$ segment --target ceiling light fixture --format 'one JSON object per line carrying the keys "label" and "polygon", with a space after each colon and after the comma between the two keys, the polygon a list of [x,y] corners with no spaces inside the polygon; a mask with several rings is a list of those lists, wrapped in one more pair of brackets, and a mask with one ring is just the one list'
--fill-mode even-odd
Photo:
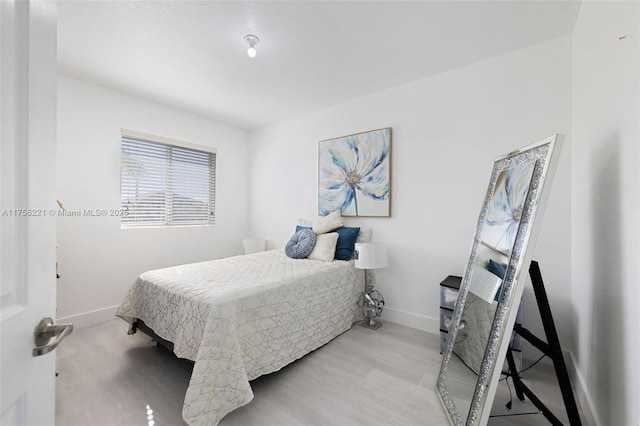
{"label": "ceiling light fixture", "polygon": [[256,36],[251,34],[247,34],[244,38],[248,44],[248,47],[247,52],[248,56],[252,58],[256,56],[256,51],[255,46],[259,43],[260,39]]}

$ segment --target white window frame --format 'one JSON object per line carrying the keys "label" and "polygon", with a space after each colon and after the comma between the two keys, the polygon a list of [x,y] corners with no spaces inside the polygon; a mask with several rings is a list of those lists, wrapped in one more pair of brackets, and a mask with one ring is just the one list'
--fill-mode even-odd
{"label": "white window frame", "polygon": [[[121,129],[120,147],[121,157],[120,189],[121,201],[121,228],[141,228],[191,226],[207,226],[215,224],[215,209],[217,152],[215,148],[125,129]],[[125,153],[133,150],[136,142],[140,143],[141,156],[149,161],[153,155],[157,159],[152,170],[162,175],[149,179],[155,189],[154,202],[160,202],[162,207],[153,209],[148,215],[144,210],[151,204],[147,199],[146,203],[140,199],[151,196],[142,192],[138,187],[139,179],[125,172]],[[187,195],[170,191],[177,185],[179,179],[171,177],[179,175],[175,170],[177,166],[188,167],[187,173],[193,172],[196,180],[205,180],[207,187],[198,186],[199,196],[207,199],[190,203]],[[204,213],[189,211],[203,202],[206,209]],[[209,174],[203,176],[203,169],[198,164],[202,165],[204,160],[207,168],[204,172]],[[132,179],[136,179],[135,189],[131,189],[134,184]],[[183,161],[172,160],[179,157],[183,158]],[[178,195],[181,202],[176,202],[176,195]],[[126,168],[131,169],[130,163]],[[182,211],[178,210],[182,206]]]}

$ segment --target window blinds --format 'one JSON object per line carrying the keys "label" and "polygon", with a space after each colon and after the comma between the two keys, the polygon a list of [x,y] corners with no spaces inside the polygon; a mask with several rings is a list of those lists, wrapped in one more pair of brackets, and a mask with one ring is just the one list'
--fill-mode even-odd
{"label": "window blinds", "polygon": [[125,213],[120,221],[123,227],[190,225],[215,224],[215,187],[216,157],[215,153],[146,140],[140,138],[123,135],[121,142],[121,206]]}

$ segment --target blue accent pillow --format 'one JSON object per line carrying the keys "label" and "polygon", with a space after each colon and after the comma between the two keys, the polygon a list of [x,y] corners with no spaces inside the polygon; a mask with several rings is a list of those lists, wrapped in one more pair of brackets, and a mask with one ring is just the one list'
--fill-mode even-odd
{"label": "blue accent pillow", "polygon": [[[490,259],[486,268],[490,272],[502,279],[504,279],[506,272],[506,266],[498,263],[491,259]],[[497,301],[499,300],[499,296],[501,292],[502,287],[502,283],[501,283],[494,297],[494,300]]]}
{"label": "blue accent pillow", "polygon": [[353,257],[354,247],[357,238],[359,234],[360,228],[358,227],[339,227],[331,232],[337,232],[339,236],[336,247],[335,255],[335,259],[342,260],[349,260]]}
{"label": "blue accent pillow", "polygon": [[312,227],[303,226],[297,225],[295,231],[296,232],[297,232],[303,229],[312,229]]}
{"label": "blue accent pillow", "polygon": [[499,277],[503,279],[505,275],[506,271],[506,266],[498,263],[496,262],[492,259],[490,259],[486,268],[488,271]]}
{"label": "blue accent pillow", "polygon": [[302,229],[294,233],[294,234],[287,243],[285,247],[285,252],[288,257],[295,259],[302,259],[307,257],[312,251],[316,243],[316,234],[310,229]]}

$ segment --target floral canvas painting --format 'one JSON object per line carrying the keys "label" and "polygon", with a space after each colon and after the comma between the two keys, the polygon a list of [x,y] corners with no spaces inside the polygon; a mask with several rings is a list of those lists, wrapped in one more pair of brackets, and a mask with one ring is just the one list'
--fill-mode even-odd
{"label": "floral canvas painting", "polygon": [[319,142],[319,178],[318,207],[319,215],[326,215],[337,210],[341,211],[342,216],[375,216],[390,217],[390,164],[391,128],[385,128],[323,141]]}
{"label": "floral canvas painting", "polygon": [[493,195],[488,208],[483,236],[483,241],[498,250],[508,255],[513,246],[531,181],[535,163],[531,162],[522,164],[502,171],[497,179]]}

